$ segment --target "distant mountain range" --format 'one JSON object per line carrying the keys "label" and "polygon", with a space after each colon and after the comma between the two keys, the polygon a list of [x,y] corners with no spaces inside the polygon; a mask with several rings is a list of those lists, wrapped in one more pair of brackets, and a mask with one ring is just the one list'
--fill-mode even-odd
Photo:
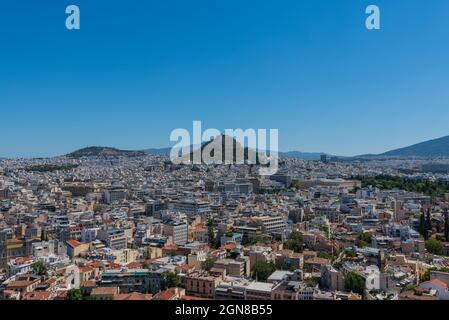
{"label": "distant mountain range", "polygon": [[152,148],[143,150],[146,154],[155,155],[169,155],[171,150],[171,148],[169,147],[167,148]]}
{"label": "distant mountain range", "polygon": [[143,156],[147,153],[141,151],[120,150],[115,148],[107,147],[93,146],[95,147],[87,147],[73,152],[66,155],[66,156],[71,158],[92,157],[94,156],[99,157],[103,156],[106,157],[123,156],[132,157]]}
{"label": "distant mountain range", "polygon": [[428,158],[445,157],[449,157],[449,136],[445,136],[437,139],[430,140],[416,144],[406,147],[392,150],[381,154],[373,155],[360,155],[355,158]]}
{"label": "distant mountain range", "polygon": [[449,135],[444,137],[427,141],[416,144],[403,148],[393,150],[382,154],[382,156],[400,156],[431,157],[444,157],[449,156]]}
{"label": "distant mountain range", "polygon": [[[406,147],[393,150],[380,154],[369,154],[352,157],[337,157],[343,160],[362,159],[387,158],[399,158],[403,159],[410,158],[424,158],[449,157],[449,136],[444,137],[423,142]],[[109,147],[88,147],[73,152],[65,156],[76,158],[94,156],[126,156],[131,157],[142,156],[146,154],[157,155],[163,155],[168,156],[172,148],[153,148],[139,151],[125,150],[121,150]],[[304,160],[319,160],[324,153],[312,152],[289,151],[287,152],[279,152],[280,157],[292,158]],[[244,148],[245,160],[248,156],[248,152],[256,152],[254,151],[249,151],[248,148]],[[202,144],[201,148],[202,150],[214,140]],[[234,152],[237,147],[242,147],[234,141]],[[191,146],[190,150],[195,150],[199,148],[199,146]],[[187,156],[191,157],[191,153]]]}
{"label": "distant mountain range", "polygon": [[321,152],[323,153],[310,152],[290,151],[287,152],[279,152],[279,156],[281,157],[297,159],[302,160],[320,160],[321,156],[322,155],[327,153]]}

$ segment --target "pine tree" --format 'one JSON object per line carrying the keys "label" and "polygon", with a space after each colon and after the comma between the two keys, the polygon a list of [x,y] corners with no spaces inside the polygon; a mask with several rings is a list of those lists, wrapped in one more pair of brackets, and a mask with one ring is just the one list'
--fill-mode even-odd
{"label": "pine tree", "polygon": [[422,236],[423,236],[426,241],[428,237],[428,235],[426,225],[426,221],[425,217],[424,212],[423,212],[420,217],[419,231]]}
{"label": "pine tree", "polygon": [[426,219],[426,229],[427,231],[431,231],[432,229],[431,220],[430,209],[427,210]]}
{"label": "pine tree", "polygon": [[445,220],[444,229],[444,233],[446,241],[449,241],[449,216],[448,211],[446,208],[444,215]]}
{"label": "pine tree", "polygon": [[41,241],[48,241],[48,237],[46,232],[44,228],[42,228],[41,233]]}
{"label": "pine tree", "polygon": [[215,248],[219,248],[220,244],[220,240],[216,237],[213,225],[213,220],[210,218],[209,218],[207,223],[208,229],[208,233],[209,243],[210,247]]}

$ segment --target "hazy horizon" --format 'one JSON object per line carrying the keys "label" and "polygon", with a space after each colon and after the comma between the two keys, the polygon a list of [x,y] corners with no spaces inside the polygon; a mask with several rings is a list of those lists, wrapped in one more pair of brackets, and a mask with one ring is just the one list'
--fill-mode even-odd
{"label": "hazy horizon", "polygon": [[[0,156],[0,158],[50,158],[55,157],[64,156],[72,152],[82,149],[92,147],[96,147],[113,148],[124,151],[144,151],[154,149],[165,149],[173,147],[175,143],[174,141],[171,145],[163,147],[159,147],[137,148],[139,149],[131,148],[126,148],[117,147],[113,145],[89,145],[83,146],[73,150],[70,150],[64,153],[60,154],[47,155],[33,156]],[[409,146],[402,146],[397,148],[393,149],[386,150],[378,153],[361,153],[349,155],[345,154],[334,153],[330,153],[325,151],[315,151],[293,150],[284,150],[280,149],[279,152],[283,153],[292,152],[298,152],[312,154],[325,154],[335,156],[348,157],[368,155],[375,155],[380,154],[397,149]],[[449,135],[447,136],[430,139],[425,141],[421,141],[411,144],[410,146],[429,141],[441,138],[449,137]],[[191,145],[193,144],[187,145],[194,148],[199,148],[199,145]],[[247,145],[244,142],[243,144],[246,148]]]}

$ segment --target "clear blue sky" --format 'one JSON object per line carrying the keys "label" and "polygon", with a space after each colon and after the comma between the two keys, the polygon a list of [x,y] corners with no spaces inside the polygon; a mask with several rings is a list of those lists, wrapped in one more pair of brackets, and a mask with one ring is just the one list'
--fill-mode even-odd
{"label": "clear blue sky", "polygon": [[[85,0],[62,1],[4,0],[0,6],[0,109],[1,129],[0,156],[53,156],[91,145],[102,145],[131,149],[170,146],[169,135],[174,128],[191,128],[193,120],[203,120],[203,127],[226,128],[279,128],[280,150],[321,151],[342,155],[376,153],[449,134],[449,1],[445,0],[253,0],[163,0],[119,1]],[[378,32],[365,30],[365,9],[368,4],[376,4],[381,8],[382,29]],[[65,7],[70,4],[78,4],[81,11],[81,31],[65,30]]]}

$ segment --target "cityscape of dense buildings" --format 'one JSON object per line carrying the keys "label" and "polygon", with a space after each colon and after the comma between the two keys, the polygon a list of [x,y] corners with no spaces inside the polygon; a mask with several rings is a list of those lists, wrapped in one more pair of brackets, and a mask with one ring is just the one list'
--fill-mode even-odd
{"label": "cityscape of dense buildings", "polygon": [[[449,182],[448,163],[444,161],[378,159],[343,161],[322,155],[321,160],[310,161],[281,158],[279,172],[271,176],[259,176],[256,165],[173,165],[167,156],[138,154],[131,156],[89,156],[40,159],[0,159],[0,298],[11,300],[186,300],[206,299],[227,300],[449,300],[449,294]],[[404,189],[384,187],[393,180],[404,185]],[[410,185],[417,186],[419,192],[409,190]]]}

